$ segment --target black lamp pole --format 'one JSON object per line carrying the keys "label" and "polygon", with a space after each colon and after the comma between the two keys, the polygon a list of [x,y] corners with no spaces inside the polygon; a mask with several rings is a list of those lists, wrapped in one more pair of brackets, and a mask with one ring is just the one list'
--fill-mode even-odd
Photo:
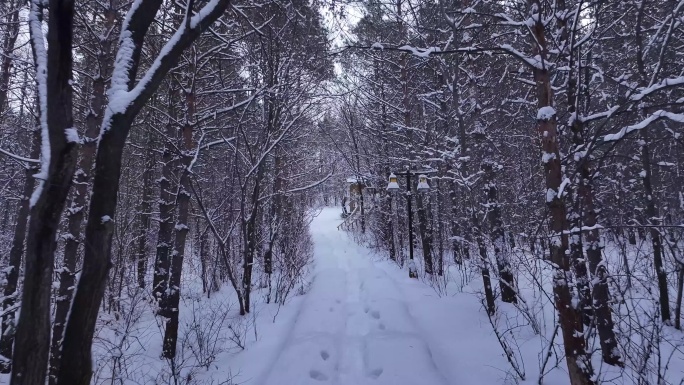
{"label": "black lamp pole", "polygon": [[[411,262],[413,262],[414,256],[414,247],[412,215],[412,207],[411,184],[411,174],[408,170],[406,173],[407,188],[406,192],[407,198],[407,204],[409,235],[409,257]],[[410,270],[410,274],[412,273]],[[410,267],[413,268],[413,266]]]}

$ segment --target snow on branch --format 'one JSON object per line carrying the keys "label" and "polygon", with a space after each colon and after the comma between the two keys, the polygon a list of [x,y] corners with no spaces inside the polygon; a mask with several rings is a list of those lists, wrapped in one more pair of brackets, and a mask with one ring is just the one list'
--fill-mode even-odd
{"label": "snow on branch", "polygon": [[614,106],[612,107],[606,111],[589,115],[583,116],[579,115],[579,121],[583,123],[591,122],[591,121],[610,118],[614,113],[618,111],[619,107],[618,106]]}
{"label": "snow on branch", "polygon": [[570,179],[566,178],[562,181],[562,182],[558,190],[557,196],[560,200],[563,196],[563,194],[567,186],[571,184]]}
{"label": "snow on branch", "polygon": [[131,91],[132,96],[137,100],[143,94],[145,90],[149,89],[148,85],[157,79],[163,78],[179,56],[192,42],[202,31],[204,28],[209,26],[204,24],[209,18],[213,22],[228,4],[228,0],[210,0],[207,4],[198,11],[195,15],[190,18],[189,24],[190,28],[187,28],[188,23],[181,24],[176,32],[167,42],[161,50],[158,56],[143,77]]}
{"label": "snow on branch", "polygon": [[547,121],[552,119],[556,114],[556,110],[551,106],[544,106],[539,109],[537,115],[537,120]]}
{"label": "snow on branch", "polygon": [[291,193],[305,191],[311,189],[320,185],[324,183],[330,179],[335,174],[334,167],[327,175],[320,180],[314,182],[308,185],[291,189],[287,190],[286,193]]}
{"label": "snow on branch", "polygon": [[659,110],[640,122],[634,125],[623,127],[618,133],[606,135],[603,139],[605,142],[612,141],[616,141],[621,139],[631,132],[645,128],[652,123],[658,120],[663,119],[668,119],[680,123],[684,123],[684,114],[678,114],[665,111]]}
{"label": "snow on branch", "polygon": [[497,13],[493,15],[494,17],[501,20],[502,21],[498,23],[498,25],[511,26],[517,27],[530,25],[529,24],[529,20],[525,21],[518,21],[511,18],[508,14],[504,13]]}
{"label": "snow on branch", "polygon": [[429,47],[424,49],[411,46],[407,45],[403,45],[405,46],[398,47],[398,50],[408,52],[415,56],[422,58],[426,58],[430,56],[430,54],[439,52],[441,51],[439,47]]}
{"label": "snow on branch", "polygon": [[680,86],[684,86],[684,76],[678,77],[665,79],[658,83],[652,85],[641,90],[637,94],[633,95],[630,99],[634,101],[640,101],[651,94],[664,89]]}
{"label": "snow on branch", "polygon": [[220,144],[227,144],[235,140],[237,138],[235,137],[232,137],[228,138],[223,138],[207,143],[204,144],[199,147],[200,150],[206,149]]}
{"label": "snow on branch", "polygon": [[529,57],[514,48],[508,44],[501,44],[499,48],[510,54],[515,58],[521,61],[531,67],[542,70],[546,68],[551,64],[546,62],[538,55],[533,57]]}
{"label": "snow on branch", "polygon": [[16,160],[29,163],[41,163],[41,161],[37,159],[28,158],[17,155],[0,148],[0,153],[10,157]]}
{"label": "snow on branch", "polygon": [[493,52],[497,52],[506,51],[499,47],[489,47],[467,46],[461,47],[454,49],[443,50],[440,48],[435,46],[424,48],[407,45],[399,46],[400,47],[385,45],[380,42],[376,42],[369,46],[348,45],[335,52],[335,54],[341,53],[348,49],[365,49],[377,51],[397,51],[411,54],[421,58],[427,58],[436,55],[442,55],[464,53],[466,54],[483,53],[491,54]]}
{"label": "snow on branch", "polygon": [[112,77],[112,84],[108,92],[109,100],[102,126],[102,134],[110,128],[112,117],[117,114],[126,114],[130,112],[137,112],[154,92],[169,70],[173,67],[184,50],[212,23],[221,15],[228,4],[229,0],[210,0],[194,16],[187,15],[188,19],[179,25],[177,30],[161,49],[158,55],[148,70],[129,92],[129,82],[136,63],[136,51],[140,43],[134,39],[133,32],[128,28],[132,19],[145,0],[135,0],[124,22],[120,38],[120,46],[115,61]]}
{"label": "snow on branch", "polygon": [[259,198],[259,201],[267,200],[281,193],[288,194],[292,193],[296,193],[306,191],[319,186],[328,181],[332,177],[336,175],[334,164],[333,163],[331,170],[321,179],[304,186],[292,188],[282,192],[275,192]]}

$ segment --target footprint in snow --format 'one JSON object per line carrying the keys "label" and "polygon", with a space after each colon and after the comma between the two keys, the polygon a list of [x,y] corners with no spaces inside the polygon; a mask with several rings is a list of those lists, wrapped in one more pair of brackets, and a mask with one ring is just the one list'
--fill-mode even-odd
{"label": "footprint in snow", "polygon": [[373,318],[376,319],[380,319],[380,312],[375,310],[370,313]]}
{"label": "footprint in snow", "polygon": [[385,330],[386,328],[385,324],[384,323],[380,323],[378,327],[379,327],[380,330]]}
{"label": "footprint in snow", "polygon": [[327,361],[329,359],[330,355],[326,350],[322,350],[320,353],[321,358],[325,361]]}
{"label": "footprint in snow", "polygon": [[309,373],[309,375],[312,379],[320,381],[324,381],[328,380],[328,376],[316,370],[311,370]]}

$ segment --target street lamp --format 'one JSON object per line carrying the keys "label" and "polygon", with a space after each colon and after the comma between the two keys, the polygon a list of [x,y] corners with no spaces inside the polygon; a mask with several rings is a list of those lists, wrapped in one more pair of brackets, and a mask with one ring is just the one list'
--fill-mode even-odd
{"label": "street lamp", "polygon": [[427,176],[424,174],[420,174],[419,177],[419,182],[417,186],[417,190],[420,191],[426,191],[430,188],[427,182]]}
{"label": "street lamp", "polygon": [[394,191],[399,190],[399,186],[398,184],[396,175],[393,173],[391,173],[389,177],[389,184],[388,182],[387,190]]}
{"label": "street lamp", "polygon": [[[419,181],[417,188],[418,191],[426,191],[430,188],[427,182],[427,177],[424,173],[418,174],[409,170],[402,173],[397,173],[397,175],[406,176],[406,187],[407,205],[408,219],[409,241],[409,278],[418,278],[417,269],[414,260],[413,240],[412,211],[411,186],[411,175],[418,175]],[[395,173],[390,173],[387,189],[389,191],[398,191],[400,188]]]}

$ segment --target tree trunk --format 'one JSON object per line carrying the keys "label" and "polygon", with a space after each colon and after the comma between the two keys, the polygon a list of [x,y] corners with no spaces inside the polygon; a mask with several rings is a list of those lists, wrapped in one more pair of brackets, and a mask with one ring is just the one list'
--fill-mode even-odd
{"label": "tree trunk", "polygon": [[[581,237],[583,227],[590,228],[586,233],[586,256],[588,260],[590,273],[593,277],[593,283],[591,293],[589,293],[589,277],[586,278],[586,297],[589,303],[582,296],[580,299],[585,325],[590,325],[593,317],[599,336],[603,361],[609,365],[623,366],[617,346],[617,341],[613,329],[614,325],[610,305],[610,293],[608,283],[608,274],[602,254],[599,231],[595,227],[598,222],[594,199],[592,173],[589,164],[589,159],[581,157],[578,164],[578,180],[577,192],[579,204],[579,211],[576,217],[580,219],[572,227],[577,229],[579,238],[577,241],[579,249],[573,252],[581,257],[583,253]],[[585,127],[579,119],[575,119],[571,127],[573,134],[573,142],[577,148],[585,148]],[[573,76],[569,82],[569,87],[572,91],[569,98],[569,112],[575,113],[575,93],[577,82]],[[586,81],[588,81],[590,75],[587,66]],[[588,106],[589,98],[587,94],[585,102]],[[585,86],[587,93],[589,85]],[[591,54],[587,59],[591,61]],[[590,322],[586,323],[588,317]]]}
{"label": "tree trunk", "polygon": [[680,263],[678,263],[678,267],[677,276],[678,280],[677,283],[677,296],[676,300],[675,321],[674,325],[676,329],[681,330],[681,320],[682,302],[684,295],[684,266]]}
{"label": "tree trunk", "polygon": [[[219,0],[194,14],[200,19],[193,23],[188,22],[168,49],[159,59],[153,73],[137,95],[124,109],[109,109],[105,116],[98,146],[92,192],[85,235],[85,250],[83,266],[65,332],[62,355],[70,359],[61,361],[57,385],[88,385],[92,375],[91,347],[98,313],[106,287],[108,271],[111,264],[111,248],[114,226],[113,221],[116,211],[123,150],[133,121],[143,106],[155,92],[166,75],[175,65],[183,51],[225,11],[229,0]],[[114,71],[119,74],[118,82],[110,88],[113,93],[129,90],[134,86],[144,39],[162,2],[158,0],[142,0],[128,13],[122,34],[129,39],[128,51],[118,52],[129,60],[116,61]],[[127,75],[128,85],[121,84],[121,79]]]}
{"label": "tree trunk", "polygon": [[[555,112],[547,111],[543,114],[539,114],[536,126],[540,139],[543,158],[547,204],[549,212],[549,228],[552,238],[550,243],[551,259],[556,268],[553,287],[555,305],[559,315],[559,320],[564,342],[564,348],[571,385],[595,385],[590,356],[586,350],[581,315],[573,305],[570,287],[571,275],[570,270],[571,262],[566,254],[568,246],[568,228],[565,202],[559,192],[563,177],[560,158],[560,149]],[[531,30],[533,37],[531,44],[533,50],[542,60],[541,65],[533,68],[534,80],[536,84],[538,108],[552,109],[553,98],[550,75],[544,61],[547,55],[545,26],[537,13],[537,16],[531,16],[535,22]],[[542,9],[539,0],[528,0],[529,11]]]}
{"label": "tree trunk", "polygon": [[[175,358],[179,323],[179,313],[181,278],[187,237],[189,229],[190,183],[191,164],[193,157],[193,137],[195,106],[194,82],[186,87],[186,114],[185,123],[182,130],[182,153],[180,161],[181,167],[178,193],[176,195],[176,204],[178,208],[177,221],[175,228],[174,250],[172,255],[173,259],[169,284],[169,291],[168,308],[169,318],[166,323],[162,355],[166,358],[171,359]],[[192,64],[189,70],[190,76],[194,76]]]}
{"label": "tree trunk", "polygon": [[[30,164],[25,168],[25,178],[17,216],[11,248],[9,254],[9,263],[4,290],[4,299],[2,303],[2,307],[4,314],[2,318],[2,334],[0,338],[0,354],[4,360],[0,364],[0,373],[9,373],[11,369],[12,352],[16,328],[16,310],[10,310],[15,307],[19,293],[17,292],[18,282],[25,242],[30,209],[29,200],[35,185],[34,175],[38,168]],[[40,155],[40,131],[38,127],[32,134],[33,138],[30,157],[36,160]]]}
{"label": "tree trunk", "polygon": [[439,208],[443,202],[443,197],[440,191],[440,183],[438,178],[437,182],[437,187],[436,198],[438,206],[438,212],[437,216],[431,215],[436,223],[438,244],[437,247],[438,252],[437,261],[437,270],[439,276],[444,276],[444,242],[443,237],[444,233],[443,224],[443,212]]}
{"label": "tree trunk", "polygon": [[61,360],[57,384],[62,385],[89,385],[92,369],[91,347],[98,311],[104,295],[109,270],[111,266],[111,245],[114,228],[113,216],[116,207],[121,165],[121,158],[128,128],[132,123],[132,119],[120,114],[114,116],[111,128],[103,133],[96,156],[96,163],[93,182],[93,187],[85,234],[85,244],[90,246],[85,248],[84,260],[72,307],[65,331],[61,356],[70,358]]}
{"label": "tree trunk", "polygon": [[505,235],[501,215],[501,209],[498,202],[498,191],[496,183],[494,181],[494,165],[489,162],[485,162],[482,167],[485,173],[485,187],[487,207],[487,214],[490,224],[490,231],[500,278],[499,282],[503,301],[509,303],[517,303],[517,297],[513,273],[511,269],[509,257],[505,249]]}
{"label": "tree trunk", "polygon": [[72,52],[72,33],[74,6],[73,0],[50,0],[48,21],[47,52],[45,56],[41,25],[42,11],[37,2],[32,2],[29,18],[33,52],[37,66],[41,127],[44,141],[49,142],[49,162],[46,169],[41,170],[45,175],[46,179],[34,194],[30,215],[26,252],[25,275],[21,310],[16,334],[11,385],[44,385],[48,363],[50,340],[50,304],[57,231],[76,167],[78,143],[67,137],[67,129],[73,129]]}
{"label": "tree trunk", "polygon": [[[573,200],[570,196],[575,192],[567,187],[563,193],[567,196],[565,200],[570,202],[568,219],[569,227],[573,232],[568,236],[570,257],[576,278],[576,285],[578,296],[578,307],[581,313],[583,323],[586,327],[590,327],[592,323],[593,313],[589,274],[587,268],[582,239],[583,235],[582,231],[584,220],[583,203],[580,196]],[[569,46],[563,53],[562,58],[569,69],[568,73],[567,87],[568,111],[571,116],[577,117],[577,108],[579,97],[579,60],[575,60],[575,56],[581,57],[581,52],[575,46],[575,30],[578,26],[567,18],[569,14],[558,12],[556,16],[558,19],[559,35],[562,41],[568,42]],[[584,137],[584,126],[579,118],[571,119],[570,127],[572,135],[572,142],[577,150],[585,148]],[[583,174],[580,169],[572,182],[578,188],[588,182],[585,178],[590,176]],[[577,159],[578,169],[586,165],[587,160],[581,152],[575,152],[571,158]],[[565,0],[560,0],[557,5],[558,9],[567,10]]]}
{"label": "tree trunk", "polygon": [[[449,117],[446,113],[447,109],[447,95],[451,92],[451,104],[449,108],[454,119],[457,130],[460,159],[454,159],[451,168],[456,169],[455,164],[461,163],[462,167],[461,172],[467,179],[468,169],[468,152],[466,127],[464,115],[461,111],[461,87],[460,83],[463,60],[461,55],[455,55],[453,62],[449,67],[453,74],[451,79],[447,79],[445,73],[441,73],[440,80],[444,102],[442,108],[444,112],[444,129],[451,137]],[[459,209],[464,201],[463,196],[467,191],[455,181],[449,189],[449,195],[451,203],[451,233],[454,263],[462,265],[464,260],[469,258],[469,251],[464,229],[467,225],[463,226],[463,222],[467,222],[469,208],[466,208],[465,221],[461,221]],[[463,38],[463,31],[455,22],[449,22],[452,34],[458,42]],[[470,0],[462,0],[459,6],[466,8],[470,6]],[[462,23],[468,23],[469,17],[467,14],[463,16]],[[449,87],[448,80],[452,81]],[[454,176],[458,175],[454,170]],[[461,189],[462,195],[458,194]]]}
{"label": "tree trunk", "polygon": [[491,278],[489,268],[486,245],[479,224],[477,217],[473,214],[472,222],[474,226],[473,231],[474,231],[481,262],[481,272],[483,279],[487,311],[490,316],[494,315],[496,311],[495,299],[491,282]]}
{"label": "tree trunk", "polygon": [[[148,263],[147,251],[148,237],[151,226],[152,195],[153,193],[152,189],[154,169],[154,155],[148,150],[145,161],[145,169],[143,172],[143,194],[140,206],[137,240],[137,279],[138,285],[141,289],[146,287],[146,281],[145,281]],[[151,139],[148,142],[148,148],[151,148]]]}
{"label": "tree trunk", "polygon": [[174,215],[175,196],[174,191],[174,182],[178,179],[174,168],[175,158],[173,154],[174,142],[176,137],[175,116],[174,112],[176,108],[174,104],[177,94],[174,86],[170,85],[171,90],[169,94],[168,109],[170,117],[166,125],[166,134],[164,150],[162,158],[162,175],[159,181],[160,196],[159,201],[159,226],[153,280],[153,296],[158,304],[158,314],[169,318],[167,302],[171,260],[171,251],[173,247]]}
{"label": "tree trunk", "polygon": [[659,211],[656,205],[652,183],[652,169],[651,165],[649,136],[648,128],[644,127],[641,131],[642,146],[641,144],[642,178],[646,208],[645,213],[647,217],[647,223],[651,226],[649,230],[650,232],[653,254],[654,266],[657,278],[659,291],[659,303],[662,321],[666,324],[670,323],[671,319],[667,278],[667,274],[664,268],[663,259],[663,246],[660,231],[656,226],[660,225],[659,216]]}
{"label": "tree trunk", "polygon": [[[587,246],[587,257],[589,261],[589,267],[593,277],[593,304],[595,323],[598,333],[604,362],[611,365],[622,366],[624,365],[619,354],[616,337],[613,329],[614,325],[610,305],[610,300],[611,296],[608,284],[608,272],[603,258],[599,233],[597,228],[588,231],[586,236]],[[579,192],[584,201],[584,225],[592,229],[597,224],[596,213],[593,204],[593,192],[590,185],[585,185]]]}
{"label": "tree trunk", "polygon": [[284,161],[279,149],[275,149],[275,154],[276,153],[274,161],[274,183],[273,187],[274,191],[274,196],[271,208],[271,216],[269,226],[270,231],[268,244],[264,256],[264,269],[269,278],[273,271],[273,248],[278,236],[277,230],[275,229],[276,223],[283,218],[283,186],[284,182],[283,177],[284,169],[283,165]]}
{"label": "tree trunk", "polygon": [[197,248],[200,263],[203,292],[207,294],[207,298],[210,298],[211,290],[211,281],[209,263],[210,262],[207,248],[208,246],[208,231],[200,231],[201,223],[199,216],[196,221],[195,244]]}
{"label": "tree trunk", "polygon": [[244,296],[244,313],[250,313],[252,271],[253,272],[254,259],[257,247],[257,221],[259,208],[260,204],[259,200],[261,180],[263,177],[263,162],[258,167],[255,179],[255,184],[252,191],[251,198],[252,206],[250,216],[243,226],[245,230],[245,247],[243,267],[243,279],[242,283]]}
{"label": "tree trunk", "polygon": [[[61,357],[61,346],[75,283],[78,254],[81,236],[81,228],[85,214],[86,205],[89,197],[90,174],[93,166],[99,131],[102,120],[102,113],[105,97],[105,82],[109,71],[108,64],[111,59],[111,37],[102,41],[98,52],[97,65],[100,71],[94,78],[92,85],[92,92],[89,111],[86,117],[84,138],[74,182],[74,192],[67,213],[67,230],[62,267],[59,272],[59,286],[55,303],[55,311],[52,332],[49,369],[49,385],[55,385],[57,381],[57,374]],[[104,27],[108,30],[114,26],[117,11],[111,7],[106,10]]]}

